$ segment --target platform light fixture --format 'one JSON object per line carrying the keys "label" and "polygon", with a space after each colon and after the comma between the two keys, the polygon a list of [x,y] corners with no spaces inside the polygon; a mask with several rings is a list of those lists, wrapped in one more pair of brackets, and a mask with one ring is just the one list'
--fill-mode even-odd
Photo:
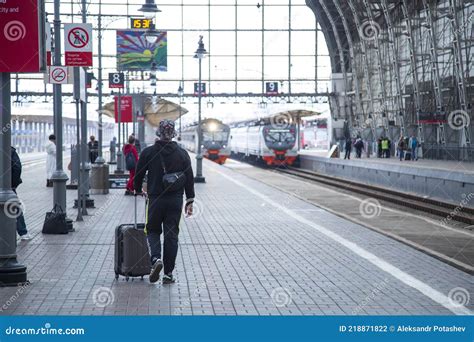
{"label": "platform light fixture", "polygon": [[202,96],[202,60],[208,53],[204,46],[203,37],[201,34],[198,44],[198,48],[195,52],[194,58],[199,59],[199,70],[198,103],[198,149],[196,159],[196,165],[197,163],[195,181],[197,183],[205,183],[205,179],[202,173],[202,158],[203,160],[202,151],[202,135],[201,118]]}
{"label": "platform light fixture", "polygon": [[155,24],[151,24],[149,29],[145,31],[144,36],[148,43],[152,44],[156,43],[156,42],[161,34],[161,32],[157,31],[155,27]]}
{"label": "platform light fixture", "polygon": [[146,0],[146,1],[138,11],[142,12],[145,17],[151,19],[155,17],[156,15],[156,13],[161,12],[161,9],[160,11],[155,3],[155,0]]}

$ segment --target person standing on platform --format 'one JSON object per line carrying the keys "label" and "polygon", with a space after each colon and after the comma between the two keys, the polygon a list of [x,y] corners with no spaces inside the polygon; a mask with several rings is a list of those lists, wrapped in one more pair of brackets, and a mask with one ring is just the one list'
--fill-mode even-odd
{"label": "person standing on platform", "polygon": [[126,188],[125,195],[134,195],[134,185],[133,187],[137,163],[138,163],[139,157],[137,150],[135,146],[135,139],[132,134],[128,139],[128,143],[123,147],[123,155],[125,156],[125,160],[126,168],[129,172],[129,179]]}
{"label": "person standing on platform", "polygon": [[415,134],[413,134],[409,141],[409,147],[411,150],[411,160],[413,160],[417,161],[418,159],[417,151],[418,149],[418,141]]}
{"label": "person standing on platform", "polygon": [[384,137],[383,137],[381,141],[381,145],[383,158],[390,158],[390,143],[388,138]]}
{"label": "person standing on platform", "polygon": [[110,161],[111,163],[115,163],[116,161],[116,153],[117,143],[117,139],[118,138],[114,137],[113,138],[110,142]]}
{"label": "person standing on platform", "polygon": [[401,135],[399,140],[397,144],[398,153],[399,157],[399,159],[401,162],[404,158],[404,152],[406,148],[405,139],[403,135]]}
{"label": "person standing on platform", "polygon": [[[17,194],[16,188],[22,183],[21,175],[22,171],[22,166],[21,161],[14,147],[11,147],[11,182],[12,190]],[[22,241],[31,240],[31,236],[28,233],[25,221],[23,212],[21,206],[17,209],[18,211],[16,219],[16,226],[17,232]]]}
{"label": "person standing on platform", "polygon": [[141,144],[139,139],[137,138],[136,137],[134,133],[130,134],[135,138],[135,146],[137,150],[137,151],[140,155],[141,151]]}
{"label": "person standing on platform", "polygon": [[89,153],[90,163],[95,163],[96,159],[97,159],[98,155],[99,148],[98,141],[95,140],[95,136],[90,136],[90,142],[89,140],[88,145]]}
{"label": "person standing on platform", "polygon": [[[154,145],[145,148],[141,154],[138,164],[134,185],[136,195],[141,194],[144,177],[148,173],[147,181],[149,201],[146,226],[147,237],[152,266],[149,278],[150,282],[154,283],[159,280],[161,270],[164,268],[163,284],[170,284],[175,282],[173,272],[178,251],[179,222],[183,208],[183,192],[186,196],[185,214],[190,217],[193,213],[193,205],[195,193],[194,188],[194,177],[189,154],[175,142],[171,140],[176,136],[174,122],[170,120],[164,120],[160,122],[157,134],[159,138]],[[161,250],[161,233],[164,235],[163,260]],[[164,181],[164,175],[176,177],[167,177]]]}
{"label": "person standing on platform", "polygon": [[360,159],[362,155],[362,151],[364,147],[364,143],[361,138],[362,137],[358,136],[354,145],[354,146],[356,149],[356,158],[358,158]]}
{"label": "person standing on platform", "polygon": [[378,138],[377,141],[377,154],[378,158],[382,158],[383,157],[382,142],[382,138]]}
{"label": "person standing on platform", "polygon": [[56,169],[56,139],[55,135],[49,135],[49,140],[45,147],[47,155],[46,164],[47,179],[47,183],[46,186],[49,187],[53,187],[52,176]]}
{"label": "person standing on platform", "polygon": [[344,159],[349,159],[350,161],[350,156],[352,148],[352,142],[351,138],[347,138],[345,144],[345,154]]}

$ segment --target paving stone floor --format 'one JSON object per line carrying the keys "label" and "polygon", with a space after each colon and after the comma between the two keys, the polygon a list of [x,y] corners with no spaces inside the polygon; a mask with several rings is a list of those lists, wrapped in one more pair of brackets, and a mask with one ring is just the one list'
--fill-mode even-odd
{"label": "paving stone floor", "polygon": [[[31,241],[18,243],[18,259],[27,265],[31,285],[21,288],[0,288],[0,310],[2,315],[287,315],[329,315],[372,314],[376,315],[449,314],[454,313],[394,275],[382,270],[373,263],[303,221],[311,221],[340,236],[446,296],[456,290],[473,298],[473,280],[471,276],[405,245],[325,211],[315,206],[228,168],[205,161],[206,184],[197,184],[196,215],[182,221],[176,275],[178,282],[170,287],[138,279],[127,282],[122,278],[117,281],[114,277],[114,228],[121,223],[133,222],[133,197],[124,197],[122,190],[114,190],[108,195],[93,195],[97,208],[91,210],[83,223],[75,223],[76,232],[65,236],[43,236],[40,232],[45,213],[52,205],[52,190],[44,187],[44,164],[37,164],[25,170],[24,183],[19,189],[19,195],[25,203],[27,224],[34,237]],[[68,189],[68,204],[71,208],[76,192]],[[144,221],[143,202],[139,201],[139,220]],[[68,207],[68,216],[76,218],[75,210]],[[472,301],[465,304],[470,310],[474,309]],[[274,206],[273,201],[285,208]]]}

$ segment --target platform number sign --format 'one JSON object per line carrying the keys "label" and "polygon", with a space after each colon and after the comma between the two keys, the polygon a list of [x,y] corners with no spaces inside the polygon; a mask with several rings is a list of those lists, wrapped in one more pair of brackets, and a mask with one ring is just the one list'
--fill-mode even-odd
{"label": "platform number sign", "polygon": [[125,80],[125,78],[124,73],[120,73],[116,72],[118,73],[109,73],[109,88],[124,88]]}
{"label": "platform number sign", "polygon": [[278,95],[278,82],[266,82],[266,95]]}
{"label": "platform number sign", "polygon": [[201,94],[202,96],[206,95],[206,83],[200,83],[202,84],[196,83],[194,83],[194,95],[197,96],[198,96],[201,89]]}

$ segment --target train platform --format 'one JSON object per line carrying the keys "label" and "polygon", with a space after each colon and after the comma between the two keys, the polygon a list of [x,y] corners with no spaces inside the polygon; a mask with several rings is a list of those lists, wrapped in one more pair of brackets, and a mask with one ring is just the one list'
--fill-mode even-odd
{"label": "train platform", "polygon": [[[114,231],[117,224],[133,222],[133,197],[123,196],[123,190],[113,190],[107,195],[94,195],[96,209],[91,209],[83,222],[75,223],[76,232],[61,236],[48,236],[40,234],[45,212],[51,208],[52,190],[45,188],[37,175],[44,173],[44,163],[24,171],[23,183],[17,191],[24,202],[27,226],[33,236],[32,241],[18,241],[18,259],[27,265],[30,284],[19,288],[4,288],[0,291],[1,315],[289,315],[430,315],[471,314],[474,310],[471,275],[390,237],[368,228],[364,223],[342,217],[304,198],[303,190],[318,196],[319,189],[313,186],[232,160],[223,166],[204,160],[205,184],[196,184],[197,197],[194,216],[182,221],[176,273],[177,283],[172,285],[151,284],[146,280],[114,280]],[[68,189],[68,216],[75,219],[76,211],[71,207],[76,192]],[[144,201],[139,203],[139,221],[144,219]],[[402,220],[404,214],[391,211],[392,220]],[[327,199],[334,202],[343,198],[338,195]],[[464,242],[472,242],[472,237],[464,236]],[[346,211],[353,210],[346,201]],[[376,222],[386,220],[380,215]]]}
{"label": "train platform", "polygon": [[463,202],[465,206],[474,207],[474,201],[465,201],[465,198],[474,193],[474,163],[420,159],[416,161],[400,161],[397,157],[387,158],[368,158],[364,156],[360,159],[356,159],[354,155],[348,160],[343,160],[343,155],[339,158],[328,158],[328,151],[300,150],[300,164],[302,168],[319,172],[324,174],[352,180],[371,185],[384,187],[446,202],[456,204]]}

